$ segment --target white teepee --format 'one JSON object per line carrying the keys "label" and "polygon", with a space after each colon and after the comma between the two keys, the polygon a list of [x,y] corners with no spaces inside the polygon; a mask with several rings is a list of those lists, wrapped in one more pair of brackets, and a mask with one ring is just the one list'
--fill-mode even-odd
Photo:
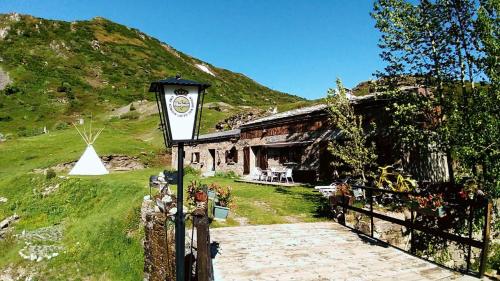
{"label": "white teepee", "polygon": [[89,135],[85,130],[82,132],[73,124],[77,130],[80,135],[84,140],[87,145],[87,147],[83,154],[69,173],[69,175],[103,175],[109,173],[103,164],[101,160],[94,149],[92,145],[100,134],[104,128],[100,129],[94,137],[92,134],[92,125],[90,121]]}

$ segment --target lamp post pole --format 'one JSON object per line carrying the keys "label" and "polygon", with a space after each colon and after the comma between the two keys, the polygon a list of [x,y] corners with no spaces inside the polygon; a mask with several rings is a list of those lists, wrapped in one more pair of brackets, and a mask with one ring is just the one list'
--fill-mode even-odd
{"label": "lamp post pole", "polygon": [[184,148],[184,143],[179,141],[178,146],[178,162],[177,185],[177,208],[175,229],[176,241],[176,281],[184,281],[184,273],[185,267],[184,268],[185,249],[185,224],[183,210],[183,170]]}
{"label": "lamp post pole", "polygon": [[177,143],[178,148],[177,191],[177,210],[175,218],[176,281],[184,281],[185,275],[185,220],[183,210],[183,174],[184,146],[185,142],[190,142],[197,139],[199,131],[199,124],[201,117],[204,94],[210,84],[202,83],[190,80],[181,79],[180,75],[157,81],[151,83],[149,92],[155,92],[155,95],[160,116],[160,122],[165,143],[168,148]]}

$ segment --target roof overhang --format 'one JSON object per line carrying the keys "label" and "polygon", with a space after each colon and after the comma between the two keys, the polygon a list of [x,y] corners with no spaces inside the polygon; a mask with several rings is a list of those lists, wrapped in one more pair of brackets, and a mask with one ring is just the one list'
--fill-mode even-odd
{"label": "roof overhang", "polygon": [[268,147],[274,147],[278,148],[281,147],[285,147],[300,146],[310,144],[314,142],[311,140],[308,141],[304,141],[288,142],[284,142],[268,143],[263,145],[263,146]]}

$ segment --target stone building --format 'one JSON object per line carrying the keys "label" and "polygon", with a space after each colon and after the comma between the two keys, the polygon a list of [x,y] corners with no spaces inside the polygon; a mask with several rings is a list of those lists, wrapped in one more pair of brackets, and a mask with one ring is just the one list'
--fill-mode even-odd
{"label": "stone building", "polygon": [[[233,130],[200,135],[197,144],[185,146],[185,164],[200,170],[206,177],[219,172],[233,172],[240,176],[251,175],[256,167],[263,169],[274,168],[278,170],[289,168],[293,169],[293,179],[298,182],[311,182],[331,179],[333,172],[330,164],[332,159],[327,150],[329,143],[342,140],[340,134],[330,122],[328,108],[326,104],[321,104],[279,113],[250,121]],[[363,116],[363,120],[367,123],[374,122],[379,130],[387,125],[387,113],[385,109],[388,100],[378,98],[373,94],[367,96],[351,98],[355,111]],[[397,157],[393,154],[391,141],[382,134],[377,134],[373,140],[376,144],[380,164],[394,163]],[[446,170],[444,180],[447,176],[446,159],[439,155],[438,161],[441,168]],[[172,167],[177,167],[177,149],[172,149]],[[438,181],[423,175],[420,179]],[[435,174],[436,164],[432,170]]]}
{"label": "stone building", "polygon": [[[305,182],[314,181],[319,178],[319,171],[327,168],[321,160],[321,153],[327,148],[328,142],[336,136],[335,132],[328,126],[329,120],[326,105],[321,104],[280,113],[248,122],[238,129],[204,135],[200,135],[197,144],[185,147],[185,163],[197,169],[201,170],[203,174],[208,175],[218,172],[233,172],[241,176],[250,175],[256,167],[263,169],[274,167],[278,169],[293,168],[294,180]],[[177,166],[177,150],[173,148],[172,166]]]}

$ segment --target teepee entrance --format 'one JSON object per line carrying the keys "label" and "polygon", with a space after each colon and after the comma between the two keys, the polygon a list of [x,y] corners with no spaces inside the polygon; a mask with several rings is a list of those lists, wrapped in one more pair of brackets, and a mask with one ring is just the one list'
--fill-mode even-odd
{"label": "teepee entrance", "polygon": [[84,127],[83,132],[79,130],[77,126],[73,124],[76,129],[87,145],[87,147],[83,154],[69,173],[69,175],[102,175],[110,173],[105,167],[98,155],[93,147],[93,144],[101,133],[104,128],[101,128],[94,136],[92,133],[92,125],[90,122],[90,126],[88,134]]}

